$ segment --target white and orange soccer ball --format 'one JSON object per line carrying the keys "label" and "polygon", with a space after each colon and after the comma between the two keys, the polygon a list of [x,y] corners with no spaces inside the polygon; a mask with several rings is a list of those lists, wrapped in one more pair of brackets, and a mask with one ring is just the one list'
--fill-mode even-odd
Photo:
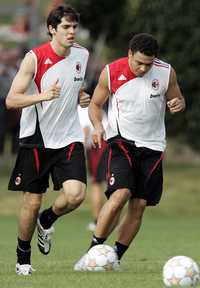
{"label": "white and orange soccer ball", "polygon": [[188,257],[184,256],[175,256],[167,261],[164,266],[163,269],[163,280],[165,287],[195,287],[199,281],[200,279],[200,273],[199,268],[196,262],[192,259]]}
{"label": "white and orange soccer ball", "polygon": [[113,248],[109,246],[104,244],[100,244],[100,245],[93,246],[87,253],[84,260],[85,271],[118,271],[119,269],[119,264],[117,255]]}

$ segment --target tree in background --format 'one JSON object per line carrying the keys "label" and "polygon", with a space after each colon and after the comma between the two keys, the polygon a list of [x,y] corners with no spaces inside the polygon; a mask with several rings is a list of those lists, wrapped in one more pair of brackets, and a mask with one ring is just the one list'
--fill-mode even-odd
{"label": "tree in background", "polygon": [[[83,26],[87,28],[90,32],[91,37],[93,41],[97,40],[101,34],[106,34],[106,41],[112,40],[113,38],[117,37],[117,34],[120,28],[121,22],[123,21],[124,11],[128,0],[120,0],[116,1],[110,0],[86,0],[82,1],[78,0],[71,0],[70,3],[80,12],[81,16],[81,22]],[[69,3],[69,0],[64,2]]]}

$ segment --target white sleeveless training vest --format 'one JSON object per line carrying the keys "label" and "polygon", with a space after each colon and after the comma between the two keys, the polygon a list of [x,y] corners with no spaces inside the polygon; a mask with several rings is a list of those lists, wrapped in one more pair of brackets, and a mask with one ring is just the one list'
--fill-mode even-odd
{"label": "white sleeveless training vest", "polygon": [[22,114],[20,124],[20,141],[21,145],[30,146],[40,146],[48,148],[56,149],[64,147],[75,141],[83,142],[84,139],[78,115],[78,103],[79,91],[83,84],[88,58],[88,51],[75,43],[70,49],[70,54],[66,57],[62,57],[57,55],[52,48],[50,42],[48,42],[30,51],[35,56],[35,76],[32,82],[32,84],[27,94],[33,94],[45,91],[58,79],[58,83],[61,87],[61,92],[59,98],[49,101],[45,101],[22,109]]}
{"label": "white sleeveless training vest", "polygon": [[125,139],[135,141],[136,147],[144,147],[163,152],[166,146],[165,131],[165,120],[166,98],[165,94],[168,88],[171,67],[169,64],[157,59],[155,59],[151,68],[143,77],[136,77],[130,69],[128,62],[128,58],[126,57],[113,62],[107,66],[108,77],[109,81],[109,87],[111,95],[109,98],[108,119],[108,126],[106,130],[106,135],[107,139],[111,138],[119,134]]}

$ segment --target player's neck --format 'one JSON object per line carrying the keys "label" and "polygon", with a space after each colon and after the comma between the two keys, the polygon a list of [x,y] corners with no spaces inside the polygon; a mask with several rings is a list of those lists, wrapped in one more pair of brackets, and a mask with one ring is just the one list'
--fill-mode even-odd
{"label": "player's neck", "polygon": [[65,57],[69,55],[70,53],[70,48],[72,47],[64,47],[60,45],[55,41],[53,41],[53,38],[51,42],[50,41],[51,46],[54,51],[58,56]]}
{"label": "player's neck", "polygon": [[134,71],[132,65],[131,67],[130,59],[128,59],[128,63],[130,71],[135,75],[136,75]]}

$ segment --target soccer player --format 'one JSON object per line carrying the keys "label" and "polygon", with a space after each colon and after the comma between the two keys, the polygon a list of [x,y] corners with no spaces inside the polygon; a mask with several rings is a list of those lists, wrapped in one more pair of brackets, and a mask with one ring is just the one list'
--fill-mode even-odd
{"label": "soccer player", "polygon": [[[71,6],[59,6],[50,12],[47,21],[47,27],[51,38],[49,42],[33,49],[26,55],[14,80],[6,99],[7,108],[23,108],[20,126],[20,150],[9,183],[9,190],[23,191],[23,201],[19,218],[16,273],[20,275],[30,275],[33,270],[31,263],[31,241],[36,225],[38,233],[38,245],[40,252],[45,255],[50,252],[51,244],[51,235],[54,231],[52,224],[61,216],[70,212],[77,208],[84,199],[86,186],[86,174],[84,150],[83,144],[84,136],[80,124],[78,114],[78,101],[83,107],[89,105],[89,96],[82,89],[88,58],[88,51],[74,42],[79,20],[79,15]],[[50,174],[54,185],[54,190],[62,190],[51,207],[39,214],[43,194],[49,186],[49,178]]]}
{"label": "soccer player", "polygon": [[[114,247],[118,257],[119,261],[130,245],[140,228],[144,211],[147,206],[153,206],[159,203],[162,193],[163,179],[162,164],[163,154],[166,145],[165,132],[165,115],[166,105],[172,114],[185,110],[185,101],[177,82],[176,73],[169,63],[164,62],[157,58],[159,49],[157,41],[153,36],[145,33],[135,34],[130,43],[127,57],[119,59],[109,64],[103,69],[89,107],[89,115],[94,126],[93,141],[98,147],[101,147],[102,139],[106,136],[109,145],[108,160],[108,178],[106,195],[108,199],[101,210],[98,219],[96,229],[90,247],[98,244],[102,244],[108,237],[113,229],[115,222],[124,206],[128,201],[127,211],[123,220],[118,230],[118,235]],[[108,116],[108,127],[105,131],[101,121],[102,106],[107,99],[109,99]],[[74,266],[74,270],[84,270],[84,255]]]}

